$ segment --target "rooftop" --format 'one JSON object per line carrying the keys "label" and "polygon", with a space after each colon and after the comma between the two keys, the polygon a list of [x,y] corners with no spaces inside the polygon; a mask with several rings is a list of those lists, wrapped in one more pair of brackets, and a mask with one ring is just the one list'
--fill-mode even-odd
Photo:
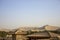
{"label": "rooftop", "polygon": [[42,38],[46,37],[48,38],[49,36],[50,38],[50,34],[47,32],[41,32],[37,33],[34,33],[27,36],[30,37],[41,37],[39,38],[44,37]]}

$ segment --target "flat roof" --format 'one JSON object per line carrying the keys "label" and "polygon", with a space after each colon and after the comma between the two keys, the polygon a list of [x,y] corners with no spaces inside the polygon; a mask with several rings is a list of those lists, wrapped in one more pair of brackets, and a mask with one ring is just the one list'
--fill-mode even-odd
{"label": "flat roof", "polygon": [[50,37],[50,34],[47,32],[37,32],[39,33],[34,33],[26,36],[29,37],[41,37],[39,38],[44,37]]}

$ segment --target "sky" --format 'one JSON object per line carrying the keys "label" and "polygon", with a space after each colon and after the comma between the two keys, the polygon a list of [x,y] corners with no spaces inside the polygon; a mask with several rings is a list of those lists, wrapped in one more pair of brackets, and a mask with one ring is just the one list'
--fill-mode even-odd
{"label": "sky", "polygon": [[59,26],[60,28],[60,0],[0,0],[0,27],[9,28],[17,28],[21,26],[37,26],[35,27],[46,25],[50,25]]}

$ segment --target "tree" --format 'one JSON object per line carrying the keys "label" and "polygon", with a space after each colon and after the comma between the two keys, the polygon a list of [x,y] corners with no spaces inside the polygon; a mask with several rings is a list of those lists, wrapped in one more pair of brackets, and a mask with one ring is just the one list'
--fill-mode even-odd
{"label": "tree", "polygon": [[2,39],[4,40],[5,36],[6,38],[7,32],[3,31],[0,31],[0,37],[4,38]]}

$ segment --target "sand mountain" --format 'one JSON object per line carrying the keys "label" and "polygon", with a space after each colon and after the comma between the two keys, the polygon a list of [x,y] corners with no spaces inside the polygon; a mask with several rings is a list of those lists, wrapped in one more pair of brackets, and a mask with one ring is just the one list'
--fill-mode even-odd
{"label": "sand mountain", "polygon": [[45,29],[50,31],[50,30],[54,31],[55,30],[60,29],[60,27],[54,26],[47,25],[46,24]]}

